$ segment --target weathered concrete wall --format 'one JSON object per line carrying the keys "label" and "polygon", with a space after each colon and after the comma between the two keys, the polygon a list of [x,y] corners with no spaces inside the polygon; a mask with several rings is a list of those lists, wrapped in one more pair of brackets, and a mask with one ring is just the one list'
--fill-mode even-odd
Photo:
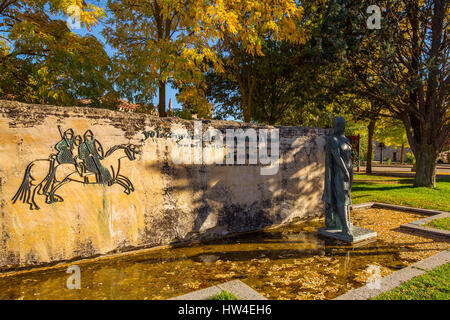
{"label": "weathered concrete wall", "polygon": [[[324,171],[323,150],[325,130],[301,127],[278,127],[280,138],[280,165],[276,175],[260,175],[261,165],[173,164],[171,151],[178,147],[176,138],[161,135],[170,133],[172,127],[186,127],[191,133],[194,129],[194,122],[173,118],[161,119],[143,115],[89,108],[30,105],[8,101],[0,101],[0,198],[1,204],[0,227],[0,271],[146,247],[155,246],[207,236],[219,236],[230,233],[248,231],[288,221],[294,218],[305,218],[320,215],[322,206],[320,199],[323,185],[322,175]],[[49,155],[57,153],[54,146],[62,140],[57,125],[64,131],[72,127],[75,135],[82,135],[90,129],[105,151],[116,145],[135,145],[140,152],[133,161],[120,148],[101,161],[101,165],[108,169],[112,176],[117,174],[119,154],[121,180],[111,185],[95,183],[95,176],[88,176],[86,181],[75,172],[73,164],[63,164],[55,169],[54,181],[62,181],[69,176],[68,182],[55,191],[54,203],[46,203],[47,195],[58,183],[44,187],[50,168]],[[275,128],[235,122],[203,120],[203,131],[212,126],[224,132],[228,128]],[[128,183],[126,179],[135,187],[129,195],[125,193]],[[33,195],[38,209],[32,203]],[[115,173],[109,169],[112,164]]]}

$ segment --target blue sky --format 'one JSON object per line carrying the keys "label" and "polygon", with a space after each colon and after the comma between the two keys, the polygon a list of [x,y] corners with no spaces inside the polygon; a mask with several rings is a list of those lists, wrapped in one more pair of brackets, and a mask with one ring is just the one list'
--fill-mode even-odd
{"label": "blue sky", "polygon": [[[114,50],[111,46],[107,45],[105,39],[101,33],[104,27],[105,22],[108,18],[109,13],[106,9],[107,1],[103,0],[97,1],[89,1],[93,4],[104,9],[107,16],[104,20],[99,23],[94,29],[93,27],[89,33],[86,28],[76,29],[71,30],[76,34],[82,36],[89,34],[94,35],[98,40],[102,42],[108,55],[113,57]],[[166,106],[168,106],[169,101],[170,97],[174,108],[181,108],[181,106],[176,99],[177,90],[173,89],[168,84],[166,87]],[[158,104],[158,94],[153,99],[153,103],[156,107]],[[62,17],[56,17],[63,20],[68,18]]]}

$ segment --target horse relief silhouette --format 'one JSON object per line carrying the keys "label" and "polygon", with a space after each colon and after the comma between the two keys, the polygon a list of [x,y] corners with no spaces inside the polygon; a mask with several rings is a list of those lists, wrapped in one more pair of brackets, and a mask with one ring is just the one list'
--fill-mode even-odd
{"label": "horse relief silhouette", "polygon": [[110,186],[117,184],[124,188],[124,193],[128,195],[135,190],[131,180],[120,173],[121,165],[123,160],[134,161],[139,153],[138,146],[131,144],[115,145],[105,152],[91,130],[87,130],[82,137],[74,134],[73,129],[67,129],[64,133],[58,125],[61,140],[54,146],[58,153],[50,155],[48,159],[37,159],[28,164],[25,170],[23,180],[18,190],[12,199],[13,205],[19,200],[29,205],[31,210],[36,210],[40,209],[36,202],[35,195],[44,195],[46,203],[61,202],[65,200],[55,192],[64,185],[73,182],[85,184],[99,184]]}

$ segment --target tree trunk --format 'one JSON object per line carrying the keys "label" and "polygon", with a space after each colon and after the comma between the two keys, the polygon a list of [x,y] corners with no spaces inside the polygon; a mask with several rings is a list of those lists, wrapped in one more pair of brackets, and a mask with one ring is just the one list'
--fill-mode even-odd
{"label": "tree trunk", "polygon": [[416,171],[414,185],[416,187],[436,187],[436,161],[437,157],[436,146],[428,144],[425,144],[418,147],[415,153],[416,163]]}
{"label": "tree trunk", "polygon": [[366,167],[366,173],[371,174],[372,172],[372,165],[373,145],[373,138],[376,120],[371,119],[368,126],[368,143]]}
{"label": "tree trunk", "polygon": [[[248,76],[247,81],[248,87],[248,91],[246,97],[244,94],[242,97],[244,102],[243,104],[243,108],[244,122],[250,123],[249,122],[251,121],[252,111],[253,91],[254,85],[256,80],[249,75]],[[242,90],[246,90],[243,87],[241,90],[242,93]]]}
{"label": "tree trunk", "polygon": [[252,100],[253,88],[250,84],[249,90],[247,106],[247,111],[244,115],[245,118],[244,121],[245,122],[249,123],[251,121],[252,109]]}
{"label": "tree trunk", "polygon": [[250,106],[248,101],[247,103],[244,107],[243,113],[244,117],[244,122],[245,122],[249,123],[251,120],[251,104]]}
{"label": "tree trunk", "polygon": [[166,87],[166,83],[163,81],[159,81],[159,103],[158,107],[159,117],[165,117],[167,116],[166,112],[166,108],[165,104],[166,96],[165,91]]}
{"label": "tree trunk", "polygon": [[243,116],[243,121],[246,122],[250,122],[250,118],[251,118],[249,110],[248,101],[248,100],[245,93],[241,90],[241,104]]}
{"label": "tree trunk", "polygon": [[239,81],[239,86],[241,98],[241,106],[243,114],[243,121],[246,122],[250,122],[251,118],[251,113],[250,108],[251,106],[249,105],[250,101],[250,93],[245,90],[242,80]]}
{"label": "tree trunk", "polygon": [[[438,150],[442,150],[443,139],[436,139],[436,132],[432,129],[436,129],[436,125],[431,125],[427,122],[420,121],[412,113],[407,113],[403,116],[403,120],[407,134],[408,140],[414,155],[416,161],[415,166],[412,171],[416,171],[414,185],[416,187],[436,187],[436,162],[438,155]],[[445,137],[443,131],[441,137]]]}
{"label": "tree trunk", "polygon": [[401,157],[400,164],[403,165],[404,163],[404,157],[405,147],[403,143],[401,146]]}

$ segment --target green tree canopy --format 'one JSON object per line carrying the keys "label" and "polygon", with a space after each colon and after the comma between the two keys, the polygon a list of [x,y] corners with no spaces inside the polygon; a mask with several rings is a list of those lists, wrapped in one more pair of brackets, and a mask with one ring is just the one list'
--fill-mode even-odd
{"label": "green tree canopy", "polygon": [[68,8],[72,5],[77,5],[81,8],[79,17],[81,26],[89,29],[99,21],[104,15],[103,10],[90,4],[85,4],[81,1],[31,0],[10,1],[2,0],[0,4],[1,29],[0,40],[0,95],[27,102],[48,103],[61,105],[74,104],[81,98],[89,98],[96,100],[112,88],[108,79],[108,74],[110,70],[110,60],[103,48],[102,44],[93,36],[80,37],[69,30],[66,21],[52,18],[52,15],[68,16]]}
{"label": "green tree canopy", "polygon": [[192,104],[205,104],[203,73],[213,68],[218,72],[223,72],[224,68],[223,63],[216,51],[216,45],[230,39],[241,44],[249,54],[261,54],[262,46],[261,31],[272,32],[275,38],[287,37],[294,40],[298,37],[292,19],[301,12],[293,0],[271,1],[241,1],[225,0],[219,1],[157,0],[147,1],[109,0],[108,5],[114,16],[109,19],[109,27],[105,29],[104,35],[117,51],[116,62],[118,66],[117,81],[123,93],[128,97],[134,97],[140,101],[147,101],[153,98],[159,88],[159,115],[165,117],[165,88],[167,83],[171,82],[180,89],[179,100]]}
{"label": "green tree canopy", "polygon": [[448,44],[449,28],[448,19],[450,15],[449,2],[444,0],[408,0],[398,1],[386,0],[375,3],[382,8],[381,29],[369,30],[366,25],[367,14],[364,13],[372,1],[365,1],[349,4],[348,19],[336,27],[347,32],[347,38],[357,38],[359,45],[347,51],[347,72],[343,73],[345,86],[355,94],[382,102],[393,116],[401,120],[405,127],[409,144],[417,160],[417,169],[415,179],[415,186],[435,186],[436,159],[450,134],[450,115],[448,107],[450,76],[449,60],[450,48]]}

